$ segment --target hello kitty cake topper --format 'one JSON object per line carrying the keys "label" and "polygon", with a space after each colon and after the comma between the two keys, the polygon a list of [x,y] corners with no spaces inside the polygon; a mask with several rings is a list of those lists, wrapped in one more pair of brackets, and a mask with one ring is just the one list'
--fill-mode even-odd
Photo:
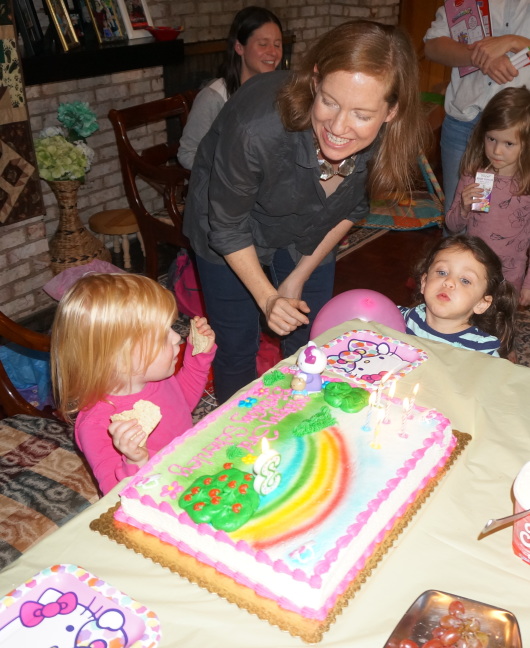
{"label": "hello kitty cake topper", "polygon": [[[322,387],[322,378],[321,374],[327,366],[327,357],[323,350],[310,340],[307,345],[300,352],[297,359],[297,365],[298,369],[295,374],[293,380],[296,384],[291,386],[297,392],[308,393],[321,391]],[[303,390],[299,387],[304,383]]]}

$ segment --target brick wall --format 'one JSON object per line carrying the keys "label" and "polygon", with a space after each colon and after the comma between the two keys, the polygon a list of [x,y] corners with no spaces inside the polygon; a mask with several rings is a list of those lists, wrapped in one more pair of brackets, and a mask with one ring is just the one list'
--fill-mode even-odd
{"label": "brick wall", "polygon": [[[26,92],[32,129],[35,134],[45,126],[57,125],[56,114],[59,103],[77,100],[87,101],[99,117],[100,130],[89,138],[88,143],[96,152],[95,163],[79,193],[78,204],[82,220],[86,223],[91,215],[98,211],[126,206],[113,132],[107,115],[110,108],[131,105],[163,96],[162,68],[158,67],[81,80],[27,87]],[[45,309],[54,303],[41,288],[52,276],[49,266],[48,240],[56,229],[58,213],[56,202],[46,183],[42,183],[46,215],[0,228],[0,309],[16,321]],[[278,14],[286,30],[294,31],[297,40],[293,53],[292,65],[296,67],[297,58],[322,32],[346,20],[362,17],[392,24],[398,22],[399,0],[353,0],[338,2],[315,0],[268,0],[260,3]],[[153,22],[158,25],[184,25],[183,39],[186,43],[226,37],[234,13],[243,7],[257,3],[251,0],[204,0],[176,2],[172,0],[148,0]],[[142,132],[139,136],[154,140],[157,135]]]}

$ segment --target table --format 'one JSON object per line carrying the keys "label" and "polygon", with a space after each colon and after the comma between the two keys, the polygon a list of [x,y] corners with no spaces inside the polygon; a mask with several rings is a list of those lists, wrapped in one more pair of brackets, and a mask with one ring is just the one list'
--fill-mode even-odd
{"label": "table", "polygon": [[[419,381],[418,405],[439,408],[451,421],[454,428],[474,436],[462,455],[324,638],[320,646],[338,648],[382,648],[395,625],[412,602],[427,589],[440,590],[470,598],[510,610],[518,617],[524,643],[530,642],[530,616],[528,612],[528,593],[530,589],[530,567],[514,555],[511,548],[511,527],[478,540],[478,534],[489,517],[503,517],[512,512],[511,486],[519,470],[530,458],[530,370],[501,359],[398,333],[381,325],[352,320],[315,339],[320,344],[348,330],[368,328],[423,348],[430,356],[426,362],[403,378],[398,385],[408,385],[409,391]],[[94,573],[154,610],[160,617],[163,635],[161,648],[202,648],[209,645],[218,648],[286,648],[303,646],[303,642],[261,620],[89,529],[88,524],[118,501],[119,485],[106,496],[28,552],[0,574],[0,596],[44,568],[57,563],[75,563]],[[291,357],[281,364],[293,364]]]}

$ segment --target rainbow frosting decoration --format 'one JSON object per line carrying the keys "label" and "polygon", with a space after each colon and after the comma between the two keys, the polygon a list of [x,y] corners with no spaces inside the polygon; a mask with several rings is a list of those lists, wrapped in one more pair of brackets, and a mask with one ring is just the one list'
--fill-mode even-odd
{"label": "rainbow frosting decoration", "polygon": [[[415,501],[418,494],[447,463],[456,442],[447,419],[437,412],[414,406],[404,415],[400,399],[382,400],[386,417],[370,417],[367,392],[355,384],[324,376],[324,390],[292,398],[290,383],[297,368],[285,368],[262,377],[242,396],[223,405],[149,461],[121,493],[121,505],[115,517],[160,538],[287,610],[319,622],[325,619],[376,550],[382,540]],[[224,507],[220,525],[213,521],[218,507]]]}

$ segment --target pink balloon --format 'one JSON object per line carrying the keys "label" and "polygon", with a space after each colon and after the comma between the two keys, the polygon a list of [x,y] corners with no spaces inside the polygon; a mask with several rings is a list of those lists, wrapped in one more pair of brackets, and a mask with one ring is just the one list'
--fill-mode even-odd
{"label": "pink balloon", "polygon": [[360,319],[364,321],[374,321],[387,326],[401,332],[405,332],[405,324],[403,316],[395,304],[386,296],[378,292],[367,289],[354,289],[338,294],[324,305],[316,317],[311,330],[311,339],[348,319]]}

